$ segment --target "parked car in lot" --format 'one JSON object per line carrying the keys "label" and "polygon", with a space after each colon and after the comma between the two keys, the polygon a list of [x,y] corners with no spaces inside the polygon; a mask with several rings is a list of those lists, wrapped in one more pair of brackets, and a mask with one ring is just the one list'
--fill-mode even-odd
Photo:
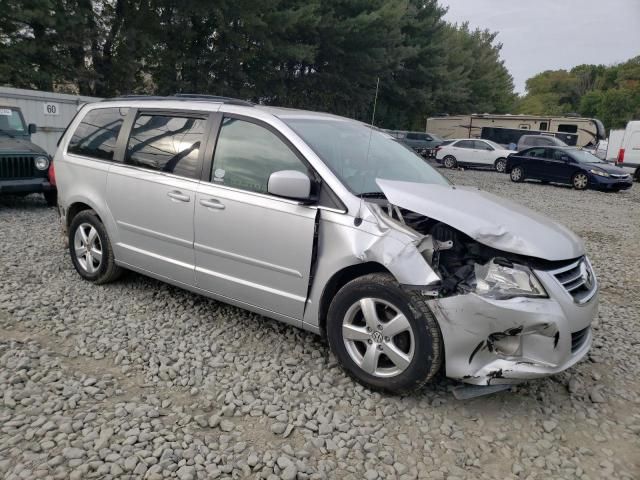
{"label": "parked car in lot", "polygon": [[499,172],[504,172],[506,164],[507,157],[516,151],[506,149],[500,145],[489,140],[477,139],[458,139],[442,145],[436,149],[436,161],[442,164],[447,168],[454,168],[459,165],[477,167],[490,167]]}
{"label": "parked car in lot", "polygon": [[535,147],[558,146],[567,146],[567,144],[560,139],[554,136],[550,135],[524,135],[520,137],[517,146],[517,151],[521,151],[528,148]]}
{"label": "parked car in lot", "polygon": [[443,143],[444,139],[434,134],[422,132],[400,131],[386,131],[391,135],[424,157],[432,157],[436,147]]}
{"label": "parked car in lot", "polygon": [[389,136],[357,121],[327,114],[262,106],[223,97],[130,97],[85,105],[70,125],[55,156],[61,222],[68,238],[70,259],[81,278],[100,285],[116,279],[125,268],[326,336],[336,358],[351,376],[368,387],[394,392],[411,391],[433,378],[442,367],[448,377],[478,385],[510,384],[563,371],[583,358],[591,346],[591,324],[598,306],[598,285],[581,240],[575,234],[547,218],[508,201],[473,188],[456,187],[414,153]]}
{"label": "parked car in lot", "polygon": [[528,149],[508,157],[506,171],[510,174],[512,182],[520,182],[529,179],[568,184],[579,190],[590,188],[597,189],[616,190],[629,189],[632,185],[631,175],[622,169],[607,163],[587,151],[572,147],[537,147]]}
{"label": "parked car in lot", "polygon": [[12,106],[0,106],[0,194],[23,195],[34,193],[42,193],[47,203],[51,206],[56,205],[56,188],[49,178],[50,157],[44,150],[31,142],[31,134],[36,133],[36,126],[32,124],[26,125],[20,108]]}

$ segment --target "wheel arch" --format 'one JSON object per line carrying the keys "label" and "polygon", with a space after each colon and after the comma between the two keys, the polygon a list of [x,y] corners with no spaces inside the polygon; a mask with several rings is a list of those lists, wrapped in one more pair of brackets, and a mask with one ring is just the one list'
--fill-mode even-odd
{"label": "wheel arch", "polygon": [[336,293],[345,285],[356,278],[372,273],[387,273],[393,276],[389,270],[384,265],[371,261],[369,262],[359,263],[348,266],[334,273],[324,287],[320,300],[318,316],[320,332],[321,336],[326,338],[326,332],[327,314],[332,300]]}

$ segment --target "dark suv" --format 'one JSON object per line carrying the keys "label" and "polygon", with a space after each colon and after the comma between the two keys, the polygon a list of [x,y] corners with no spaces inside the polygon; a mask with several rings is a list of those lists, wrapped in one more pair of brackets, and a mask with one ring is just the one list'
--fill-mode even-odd
{"label": "dark suv", "polygon": [[49,179],[50,157],[43,149],[31,142],[31,134],[36,132],[36,127],[33,123],[26,126],[21,110],[12,106],[0,106],[0,194],[25,195],[32,193],[42,193],[50,207],[56,204],[56,189]]}

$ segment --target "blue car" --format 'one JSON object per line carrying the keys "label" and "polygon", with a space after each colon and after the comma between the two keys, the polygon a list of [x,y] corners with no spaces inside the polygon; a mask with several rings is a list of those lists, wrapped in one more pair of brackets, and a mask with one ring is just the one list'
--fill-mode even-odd
{"label": "blue car", "polygon": [[507,158],[506,173],[509,173],[512,181],[519,182],[530,179],[539,180],[544,183],[549,182],[569,184],[579,191],[587,188],[617,191],[630,188],[633,182],[632,176],[624,170],[603,161],[587,151],[572,147],[547,146],[530,148],[511,155]]}

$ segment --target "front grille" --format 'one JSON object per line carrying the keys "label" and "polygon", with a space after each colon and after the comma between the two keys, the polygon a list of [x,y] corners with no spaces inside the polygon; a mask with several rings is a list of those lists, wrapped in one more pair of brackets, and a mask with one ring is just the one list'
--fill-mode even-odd
{"label": "front grille", "polygon": [[559,282],[572,297],[576,303],[583,304],[589,301],[595,294],[597,290],[597,282],[592,269],[585,257],[564,267],[551,272]]}
{"label": "front grille", "polygon": [[581,348],[584,344],[588,336],[590,330],[590,326],[579,331],[575,332],[571,334],[571,352],[574,353]]}
{"label": "front grille", "polygon": [[33,157],[29,156],[2,156],[0,159],[0,179],[10,179],[31,178],[35,176],[35,169]]}
{"label": "front grille", "polygon": [[610,174],[611,179],[612,178],[619,179],[625,179],[629,178],[630,175],[628,174]]}

